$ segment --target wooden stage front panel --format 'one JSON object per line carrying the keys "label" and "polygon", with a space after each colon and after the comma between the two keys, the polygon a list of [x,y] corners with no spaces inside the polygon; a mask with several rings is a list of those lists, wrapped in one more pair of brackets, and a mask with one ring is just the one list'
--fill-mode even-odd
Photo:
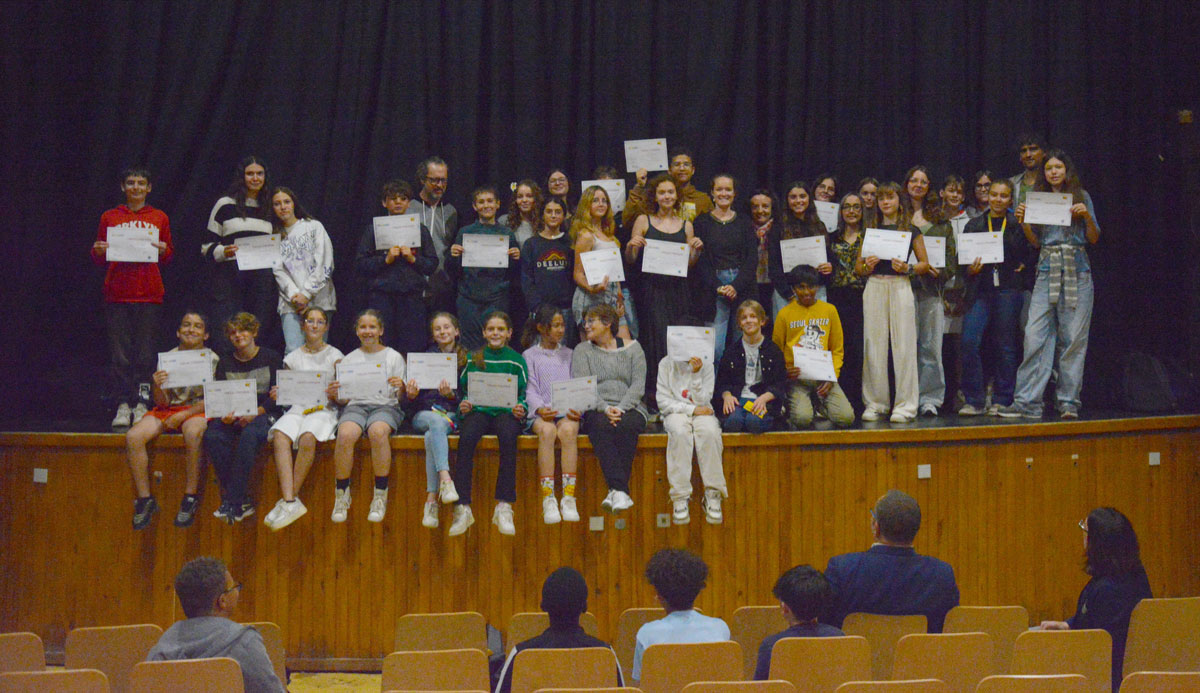
{"label": "wooden stage front panel", "polygon": [[[661,547],[685,546],[705,557],[712,571],[698,604],[705,612],[728,618],[737,606],[774,603],[770,590],[780,572],[801,562],[824,568],[829,556],[870,546],[868,508],[888,488],[901,488],[920,500],[924,518],[916,550],[947,560],[955,569],[964,604],[1024,604],[1034,621],[1069,616],[1087,576],[1081,570],[1083,537],[1076,524],[1093,506],[1112,505],[1129,515],[1141,539],[1142,553],[1155,596],[1200,595],[1200,416],[972,427],[726,435],[724,462],[730,495],[723,525],[709,526],[694,503],[691,525],[657,528],[656,514],[670,512],[664,461],[665,435],[643,435],[631,485],[636,505],[617,528],[613,516],[604,516],[604,531],[589,531],[587,517],[599,515],[604,483],[589,446],[581,441],[580,524],[542,525],[533,438],[521,439],[515,537],[502,537],[490,523],[496,458],[494,437],[483,441],[475,478],[475,525],[464,537],[446,537],[451,512],[444,507],[439,530],[420,526],[425,482],[422,439],[415,436],[393,438],[394,464],[388,517],[379,525],[366,522],[372,477],[366,447],[358,452],[349,522],[331,524],[333,478],[330,443],[319,448],[317,463],[301,494],[310,513],[276,534],[260,523],[279,496],[273,462],[264,451],[257,479],[258,515],[233,528],[211,517],[219,496],[210,473],[198,521],[185,531],[171,525],[182,491],[182,442],[177,435],[160,438],[152,454],[152,468],[163,475],[153,488],[163,510],[145,532],[130,530],[132,493],[120,434],[0,434],[0,556],[0,631],[33,630],[54,650],[72,627],[151,622],[166,626],[182,616],[172,592],[172,577],[188,558],[209,553],[224,558],[244,586],[239,616],[246,621],[274,621],[282,627],[292,665],[321,668],[374,668],[392,648],[394,623],[404,613],[477,609],[502,631],[512,613],[538,609],[542,580],[559,565],[574,565],[586,576],[603,637],[612,639],[618,614],[627,607],[654,605],[653,592],[640,574],[648,557]],[[34,483],[35,469],[47,469],[48,483]],[[917,480],[921,464],[931,465],[931,479]]]}

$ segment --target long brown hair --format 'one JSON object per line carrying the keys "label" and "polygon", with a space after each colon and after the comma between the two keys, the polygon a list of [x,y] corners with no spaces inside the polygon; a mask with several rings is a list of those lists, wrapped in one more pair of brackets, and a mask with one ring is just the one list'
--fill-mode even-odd
{"label": "long brown hair", "polygon": [[[496,310],[489,313],[484,320],[484,327],[494,319],[498,319],[502,320],[511,332],[513,325],[511,318],[505,312]],[[486,371],[486,363],[484,357],[484,352],[486,348],[486,344],[470,354],[471,358],[478,370]]]}
{"label": "long brown hair", "polygon": [[878,201],[885,193],[889,196],[896,196],[899,202],[897,212],[897,230],[911,230],[912,226],[911,221],[911,211],[907,209],[903,201],[902,188],[900,184],[894,181],[890,181],[878,185],[876,192],[876,213],[875,222],[880,224],[883,223],[884,215],[878,208]]}
{"label": "long brown hair", "polygon": [[514,186],[513,193],[507,212],[507,225],[514,231],[519,227],[524,218],[517,205],[517,194],[521,186],[529,187],[533,196],[533,204],[530,211],[529,223],[536,230],[539,221],[538,216],[541,210],[543,201],[543,194],[536,182],[530,179],[523,179]]}
{"label": "long brown hair", "polygon": [[1062,149],[1051,149],[1045,153],[1034,188],[1037,192],[1053,192],[1053,188],[1045,177],[1045,164],[1052,158],[1060,160],[1065,166],[1066,172],[1063,184],[1063,191],[1071,193],[1074,204],[1084,202],[1083,188],[1075,166],[1071,158]]}
{"label": "long brown hair", "polygon": [[[595,235],[615,238],[615,224],[613,220],[612,204],[611,199],[603,188],[599,186],[589,186],[582,194],[575,214],[572,218],[569,233],[573,246],[578,239],[579,234],[585,231],[590,231]],[[603,193],[609,202],[607,213],[598,227],[592,218],[591,206],[597,192]],[[564,210],[568,209],[564,205]]]}
{"label": "long brown hair", "polygon": [[455,339],[455,351],[457,358],[457,367],[459,371],[465,368],[468,356],[467,350],[462,346],[460,341],[461,333],[461,327],[458,318],[452,313],[445,311],[437,311],[433,315],[429,320],[428,326],[432,337],[432,331],[433,323],[439,318],[447,318],[460,333],[460,337]]}
{"label": "long brown hair", "polygon": [[[790,184],[787,188],[782,202],[783,206],[780,212],[783,223],[780,239],[788,239],[824,235],[825,231],[824,227],[815,211],[815,198],[807,183],[797,180]],[[787,196],[795,189],[803,190],[810,200],[807,207],[800,218],[794,215],[787,200]]]}

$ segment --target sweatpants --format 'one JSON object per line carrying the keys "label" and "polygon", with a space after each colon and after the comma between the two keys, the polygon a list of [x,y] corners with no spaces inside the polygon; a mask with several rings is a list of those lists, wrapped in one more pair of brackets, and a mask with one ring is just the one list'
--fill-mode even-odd
{"label": "sweatpants", "polygon": [[[916,417],[919,393],[915,320],[915,303],[909,277],[893,275],[874,275],[869,278],[863,294],[864,345],[863,386],[864,409],[881,414],[891,412],[910,417]],[[895,406],[889,406],[890,394],[887,372],[889,337],[896,382]]]}
{"label": "sweatpants", "polygon": [[687,500],[692,494],[691,476],[693,449],[705,489],[718,489],[724,498],[727,494],[722,462],[723,443],[721,427],[716,417],[712,415],[693,416],[680,413],[671,413],[664,418],[664,428],[667,432],[666,465],[670,488],[669,493],[671,500]]}

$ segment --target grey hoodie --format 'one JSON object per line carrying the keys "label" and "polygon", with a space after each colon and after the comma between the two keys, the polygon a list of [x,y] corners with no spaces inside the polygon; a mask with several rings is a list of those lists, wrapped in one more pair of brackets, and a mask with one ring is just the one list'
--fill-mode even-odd
{"label": "grey hoodie", "polygon": [[218,657],[229,657],[237,661],[241,667],[246,693],[287,693],[276,675],[260,634],[252,627],[239,624],[223,617],[207,616],[191,618],[173,624],[163,635],[147,656],[147,661],[179,660]]}

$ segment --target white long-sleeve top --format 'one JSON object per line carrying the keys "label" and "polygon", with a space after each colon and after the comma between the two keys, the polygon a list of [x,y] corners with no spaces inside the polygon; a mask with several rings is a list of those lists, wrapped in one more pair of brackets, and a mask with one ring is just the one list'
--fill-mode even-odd
{"label": "white long-sleeve top", "polygon": [[665,415],[677,413],[692,416],[697,406],[711,406],[715,382],[715,371],[711,363],[704,363],[699,371],[693,372],[691,364],[685,361],[676,361],[667,356],[660,361],[657,378],[656,399],[661,414]]}
{"label": "white long-sleeve top", "polygon": [[300,293],[309,299],[309,305],[327,310],[336,310],[336,295],[331,278],[334,268],[334,250],[330,239],[323,225],[315,219],[301,219],[289,229],[281,243],[282,265],[273,271],[279,290],[278,311],[281,315],[295,311],[290,298]]}

